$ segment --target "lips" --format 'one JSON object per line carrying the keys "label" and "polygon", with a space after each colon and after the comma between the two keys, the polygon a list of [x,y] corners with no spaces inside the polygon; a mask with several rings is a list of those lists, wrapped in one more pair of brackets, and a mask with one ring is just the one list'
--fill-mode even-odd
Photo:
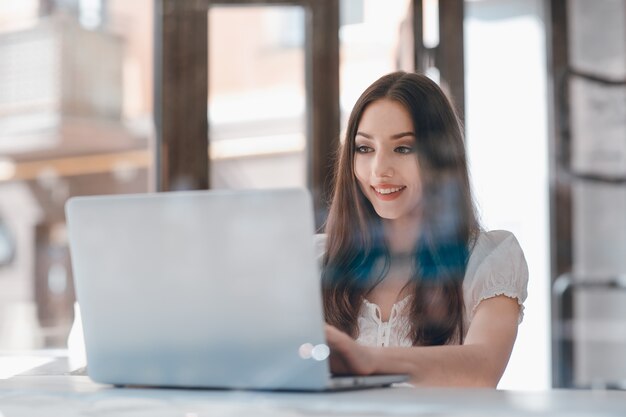
{"label": "lips", "polygon": [[397,198],[401,195],[403,190],[406,189],[406,186],[390,185],[380,185],[376,186],[371,187],[375,194],[378,198],[384,201],[388,201],[393,200]]}

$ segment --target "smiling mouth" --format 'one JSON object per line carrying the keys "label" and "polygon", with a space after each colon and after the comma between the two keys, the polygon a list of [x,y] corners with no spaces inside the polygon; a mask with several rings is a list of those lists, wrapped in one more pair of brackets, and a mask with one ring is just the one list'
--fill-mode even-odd
{"label": "smiling mouth", "polygon": [[406,186],[399,186],[401,187],[385,188],[380,188],[372,187],[373,190],[378,194],[384,196],[390,196],[398,193],[406,188]]}

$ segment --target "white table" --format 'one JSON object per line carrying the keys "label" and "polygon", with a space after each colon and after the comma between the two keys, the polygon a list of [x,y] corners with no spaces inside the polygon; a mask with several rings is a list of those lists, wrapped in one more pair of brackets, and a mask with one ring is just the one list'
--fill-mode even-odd
{"label": "white table", "polygon": [[626,392],[557,390],[540,392],[521,392],[480,389],[433,389],[393,388],[333,393],[279,393],[234,391],[115,388],[94,383],[87,376],[55,375],[24,375],[0,381],[0,417],[81,416],[148,416],[152,417],[167,416],[193,417],[208,416],[282,417],[291,416],[444,416],[626,416]]}
{"label": "white table", "polygon": [[[374,389],[336,393],[289,393],[238,391],[126,388],[117,388],[92,382],[87,376],[69,375],[70,367],[66,352],[44,351],[20,357],[49,358],[49,362],[7,379],[0,379],[0,417],[30,416],[111,416],[115,417],[138,416],[175,416],[186,417],[215,416],[275,417],[296,416],[393,416],[400,415],[427,416],[626,416],[626,391],[610,391],[555,390],[538,392],[499,391],[488,389],[434,389],[396,388]],[[5,352],[0,355],[0,360],[12,361],[21,355],[10,355]]]}

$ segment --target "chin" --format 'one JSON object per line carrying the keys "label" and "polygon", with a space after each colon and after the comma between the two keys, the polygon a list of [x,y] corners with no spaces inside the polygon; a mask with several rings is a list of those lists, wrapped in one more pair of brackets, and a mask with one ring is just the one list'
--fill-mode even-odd
{"label": "chin", "polygon": [[381,219],[390,220],[406,219],[413,218],[417,219],[419,216],[415,208],[405,207],[396,207],[392,209],[388,207],[386,208],[374,207],[374,209],[377,214]]}
{"label": "chin", "polygon": [[379,217],[383,219],[390,220],[395,220],[397,219],[402,216],[400,214],[396,212],[392,212],[388,210],[375,210]]}

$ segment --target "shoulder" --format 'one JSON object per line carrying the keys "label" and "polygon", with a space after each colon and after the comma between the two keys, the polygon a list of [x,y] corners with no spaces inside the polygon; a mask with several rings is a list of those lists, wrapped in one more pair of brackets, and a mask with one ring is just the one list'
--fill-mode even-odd
{"label": "shoulder", "polygon": [[[481,232],[471,252],[467,267],[463,286],[467,304],[469,317],[471,318],[475,309],[482,300],[499,295],[504,295],[516,299],[521,306],[527,297],[528,269],[525,257],[522,248],[513,233],[501,229],[487,232]],[[520,322],[523,316],[523,307],[520,312]]]}
{"label": "shoulder", "polygon": [[321,251],[324,252],[326,247],[327,235],[323,233],[319,234],[315,234],[313,237],[315,247],[317,252]]}
{"label": "shoulder", "polygon": [[513,233],[503,230],[496,230],[480,233],[471,251],[468,263],[466,277],[486,263],[493,264],[493,266],[497,266],[501,264],[511,265],[511,261],[515,263],[515,266],[523,268],[526,264],[523,251],[518,241]]}
{"label": "shoulder", "polygon": [[326,251],[327,234],[315,234],[313,237],[314,246],[315,250],[316,257],[319,263],[321,264]]}

